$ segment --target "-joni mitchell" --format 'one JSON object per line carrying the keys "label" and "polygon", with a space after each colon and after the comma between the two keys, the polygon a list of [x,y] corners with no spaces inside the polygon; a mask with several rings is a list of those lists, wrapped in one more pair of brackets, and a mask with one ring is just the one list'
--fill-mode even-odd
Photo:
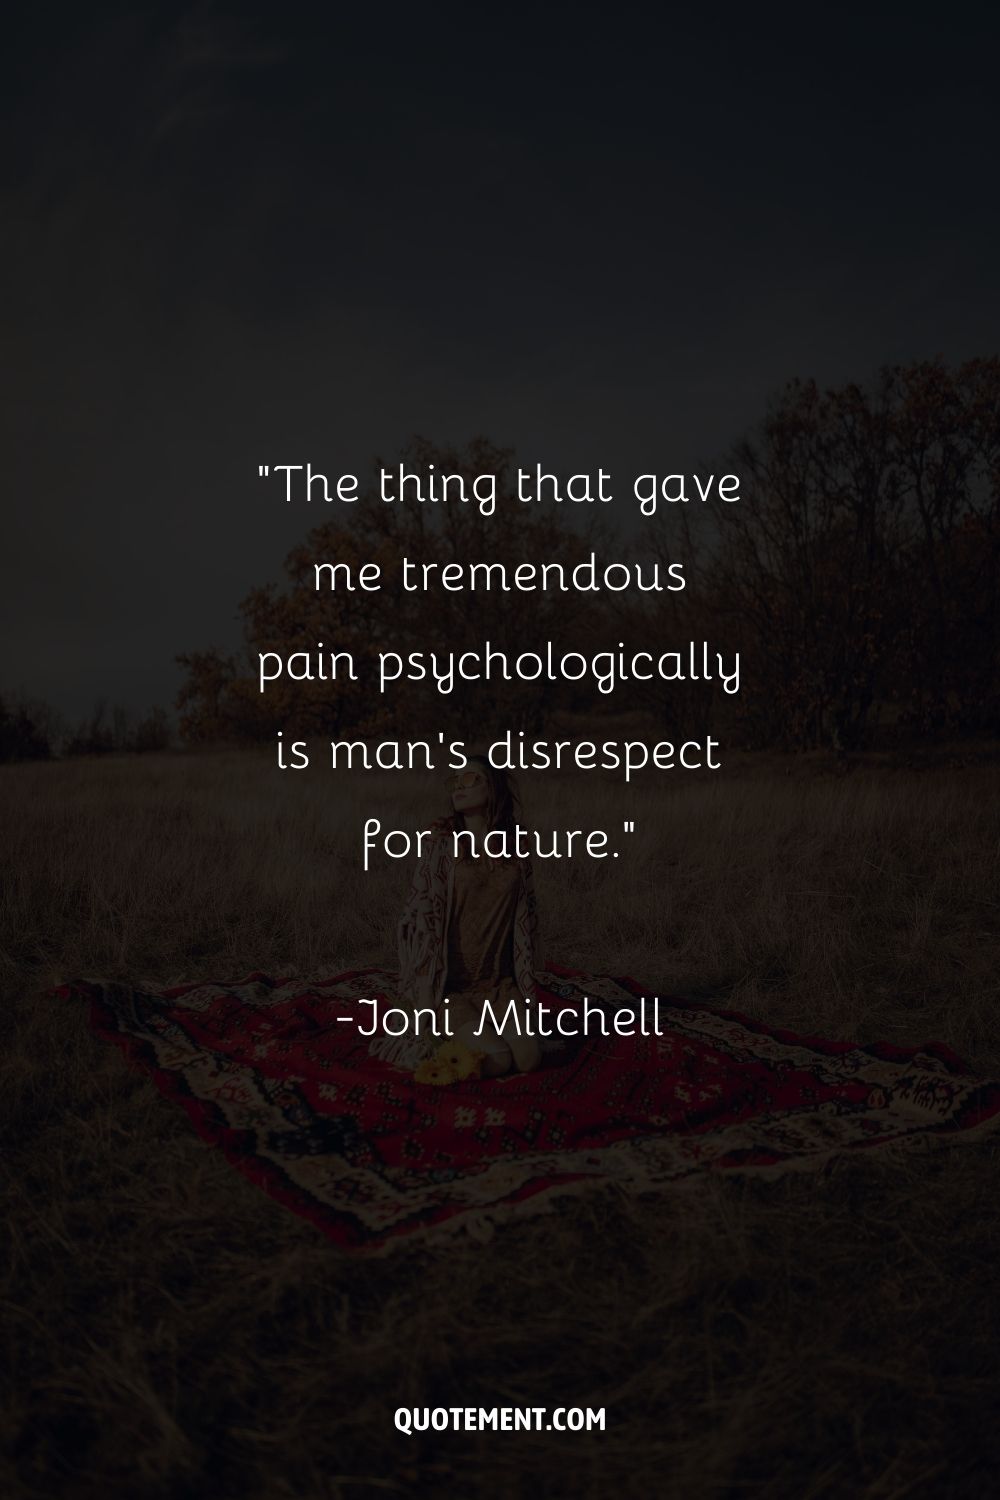
{"label": "-joni mitchell", "polygon": [[[603,1036],[662,1035],[664,1031],[660,1024],[658,996],[638,998],[638,1009],[625,1007],[613,1010],[584,998],[583,1011],[573,1007],[557,1008],[538,1002],[532,1006],[513,998],[498,1016],[489,998],[484,1000],[482,1015],[473,1035],[477,1037],[514,1030],[517,1035],[549,1038],[555,1036],[566,1038],[595,1034]],[[377,999],[363,999],[356,1002],[374,1008],[370,1028],[358,1026],[359,1033],[366,1038],[381,1034],[395,1037],[409,1034],[453,1037],[455,1033],[450,1024],[448,998],[443,1001],[443,1028],[439,1025],[440,1017],[431,1006],[410,1011],[400,1007],[391,1007],[383,1011],[379,1021]],[[564,1025],[564,1017],[577,1024],[568,1027]],[[546,1023],[547,1017],[554,1017],[554,1027]]]}

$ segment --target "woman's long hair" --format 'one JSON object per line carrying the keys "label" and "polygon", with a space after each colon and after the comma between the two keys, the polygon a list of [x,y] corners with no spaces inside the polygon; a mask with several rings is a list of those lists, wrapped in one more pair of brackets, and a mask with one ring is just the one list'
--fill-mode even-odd
{"label": "woman's long hair", "polygon": [[[475,768],[482,770],[487,780],[487,800],[485,815],[488,831],[503,830],[512,843],[515,826],[521,819],[521,802],[516,782],[512,774],[504,769],[494,767],[485,755],[474,754],[468,757],[466,769]],[[455,832],[466,828],[463,811],[452,809],[448,821]],[[469,858],[467,841],[462,841],[463,846],[460,858]]]}

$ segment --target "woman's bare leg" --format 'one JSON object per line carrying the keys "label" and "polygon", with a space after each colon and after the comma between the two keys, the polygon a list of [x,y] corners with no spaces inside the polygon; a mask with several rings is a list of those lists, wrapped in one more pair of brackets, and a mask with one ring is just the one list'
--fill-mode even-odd
{"label": "woman's bare leg", "polygon": [[478,1023],[473,1019],[463,1023],[456,1033],[456,1039],[461,1041],[471,1050],[485,1053],[482,1068],[482,1077],[494,1077],[507,1073],[511,1069],[513,1058],[510,1048],[491,1025],[487,1024],[482,1027],[481,1033],[477,1035]]}

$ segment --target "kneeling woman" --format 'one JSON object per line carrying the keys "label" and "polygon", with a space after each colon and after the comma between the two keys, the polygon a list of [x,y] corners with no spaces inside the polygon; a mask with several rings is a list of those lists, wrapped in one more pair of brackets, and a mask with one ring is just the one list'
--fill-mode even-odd
{"label": "kneeling woman", "polygon": [[[511,835],[518,819],[516,790],[507,772],[493,768],[485,757],[472,756],[466,769],[447,778],[453,812],[432,825],[433,838],[417,865],[410,895],[398,925],[401,1001],[414,1012],[433,1009],[440,1035],[435,1037],[428,1026],[399,1037],[378,1037],[369,1046],[374,1055],[402,1066],[416,1067],[451,1032],[472,1051],[483,1053],[483,1077],[536,1068],[542,1055],[537,1036],[529,1033],[536,1000],[534,965],[537,942],[536,904],[531,864],[527,858],[493,859],[468,852],[469,840],[461,840],[457,858],[453,851],[452,832],[470,829],[478,849],[489,830],[501,829]],[[500,1031],[491,1023],[490,1014],[503,1026]]]}

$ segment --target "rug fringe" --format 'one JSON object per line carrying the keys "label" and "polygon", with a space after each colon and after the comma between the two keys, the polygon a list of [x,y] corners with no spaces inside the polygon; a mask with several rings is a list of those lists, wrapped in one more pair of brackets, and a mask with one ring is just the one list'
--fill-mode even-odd
{"label": "rug fringe", "polygon": [[517,1202],[493,1204],[392,1238],[378,1246],[361,1248],[359,1254],[366,1259],[382,1259],[407,1251],[432,1255],[461,1240],[486,1244],[504,1224],[551,1216],[563,1202],[594,1193],[634,1200],[668,1196],[678,1190],[686,1196],[705,1191],[706,1180],[717,1184],[728,1179],[775,1181],[790,1174],[799,1179],[829,1177],[851,1161],[881,1159],[886,1166],[915,1164],[919,1156],[991,1138],[1000,1146],[1000,1114],[953,1133],[918,1133],[852,1148],[834,1146],[825,1151],[767,1166],[744,1164],[702,1171],[695,1169],[682,1176],[649,1181],[595,1175],[550,1185]]}

